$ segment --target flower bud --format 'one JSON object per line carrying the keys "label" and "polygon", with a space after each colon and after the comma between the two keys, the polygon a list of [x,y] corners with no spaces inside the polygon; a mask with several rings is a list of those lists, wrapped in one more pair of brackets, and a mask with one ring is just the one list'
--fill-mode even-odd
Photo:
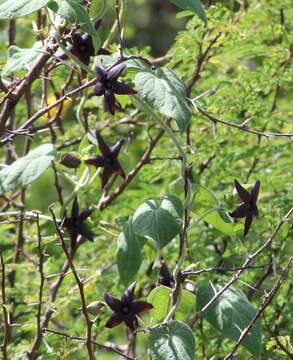
{"label": "flower bud", "polygon": [[75,169],[79,167],[81,163],[81,160],[77,157],[69,153],[64,153],[66,154],[63,154],[60,160],[60,163],[65,166],[69,168],[75,168]]}

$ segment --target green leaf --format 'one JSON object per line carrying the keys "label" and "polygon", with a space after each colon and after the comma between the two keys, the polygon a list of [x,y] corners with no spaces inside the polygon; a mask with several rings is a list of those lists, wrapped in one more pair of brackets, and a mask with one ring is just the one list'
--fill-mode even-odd
{"label": "green leaf", "polygon": [[181,201],[177,197],[168,195],[162,198],[159,202],[155,200],[149,200],[142,204],[135,212],[133,218],[133,228],[135,232],[141,236],[149,237],[155,241],[158,245],[161,248],[167,245],[180,231],[182,223],[182,216],[183,210]]}
{"label": "green leaf", "polygon": [[194,360],[195,342],[193,333],[189,326],[184,323],[180,321],[171,321],[167,324],[161,325],[151,330],[149,339],[149,343],[152,359],[153,360]]}
{"label": "green leaf", "polygon": [[11,19],[24,16],[34,12],[38,10],[47,5],[47,3],[51,0],[8,0],[1,4],[0,7],[0,19]]}
{"label": "green leaf", "polygon": [[170,0],[171,3],[184,10],[188,10],[193,12],[197,14],[199,18],[205,22],[207,21],[207,19],[201,3],[199,0]]}
{"label": "green leaf", "polygon": [[155,324],[160,322],[164,320],[164,319],[168,313],[170,306],[171,302],[171,298],[172,292],[170,288],[163,286],[158,286],[152,290],[148,296],[147,301],[153,305],[153,309],[151,309],[150,314],[152,318],[153,323]]}
{"label": "green leaf", "polygon": [[[216,302],[209,307],[203,316],[212,326],[221,331],[224,336],[236,341],[238,340],[243,330],[244,330],[254,317],[256,313],[256,309],[251,304],[244,293],[237,289],[231,287],[223,293]],[[261,349],[261,326],[260,321],[257,321],[253,327],[252,327],[242,343],[252,354],[258,354]],[[201,285],[198,290],[197,295],[197,300],[199,309],[203,308],[213,297],[221,288],[220,284],[213,287],[210,283],[209,285]]]}
{"label": "green leaf", "polygon": [[209,190],[201,186],[200,189],[197,193],[193,202],[192,211],[206,222],[224,234],[233,237],[238,231],[242,231],[243,226],[240,224],[234,224],[230,218],[225,210],[221,209],[218,201],[214,194]]}
{"label": "green leaf", "polygon": [[55,12],[68,21],[72,23],[77,23],[81,25],[81,29],[93,36],[93,40],[97,37],[97,33],[84,6],[82,5],[80,0],[55,0],[50,3],[50,8]]}
{"label": "green leaf", "polygon": [[191,292],[187,290],[183,289],[181,295],[180,303],[177,310],[176,309],[176,314],[175,316],[176,320],[187,320],[189,317],[190,313],[194,312],[194,311],[196,304],[196,296]]}
{"label": "green leaf", "polygon": [[50,165],[56,154],[56,150],[54,148],[52,144],[44,144],[31,151],[24,157],[19,159],[12,164],[6,167],[0,171],[0,195],[8,191],[14,191],[23,187],[29,184],[39,177]]}
{"label": "green leaf", "polygon": [[135,82],[137,90],[142,99],[147,102],[161,113],[169,117],[175,118],[175,119],[180,130],[182,133],[187,127],[191,118],[191,111],[187,102],[185,85],[183,83],[172,70],[163,67],[155,70],[145,70],[138,72],[135,78]]}
{"label": "green leaf", "polygon": [[117,264],[120,278],[125,285],[134,279],[140,267],[142,262],[141,249],[144,243],[144,238],[139,236],[133,231],[132,224],[130,219],[124,227],[118,238]]}
{"label": "green leaf", "polygon": [[14,45],[9,47],[8,52],[8,59],[5,65],[2,70],[2,76],[7,77],[18,72],[19,71],[24,69],[28,70],[34,61],[35,61],[42,51],[43,47],[42,43],[39,41],[34,44],[32,48],[20,48]]}

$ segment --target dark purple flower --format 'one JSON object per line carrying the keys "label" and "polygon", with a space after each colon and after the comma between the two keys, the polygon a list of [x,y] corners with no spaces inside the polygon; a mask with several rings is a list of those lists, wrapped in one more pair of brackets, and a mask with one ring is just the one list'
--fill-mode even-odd
{"label": "dark purple flower", "polygon": [[118,141],[110,148],[106,143],[100,134],[98,130],[96,132],[96,136],[100,150],[102,155],[90,158],[84,161],[88,165],[92,165],[98,167],[103,167],[103,171],[101,176],[102,180],[102,188],[104,188],[108,182],[108,181],[112,174],[116,173],[116,174],[121,176],[121,177],[125,178],[125,173],[118,160],[119,153],[122,146],[124,142],[122,139]]}
{"label": "dark purple flower", "polygon": [[71,54],[75,56],[83,63],[87,66],[89,65],[90,61],[90,57],[95,55],[95,52],[93,44],[91,35],[90,35],[86,33],[82,35],[75,33],[72,37],[72,44],[68,49]]}
{"label": "dark purple flower", "polygon": [[97,67],[96,71],[97,73],[97,82],[93,91],[94,95],[100,96],[104,95],[104,103],[107,110],[113,115],[115,114],[115,109],[121,107],[121,106],[117,101],[114,94],[131,95],[137,94],[135,90],[134,90],[128,85],[122,82],[117,81],[117,80],[123,71],[127,66],[124,64],[120,64],[115,66],[109,70],[105,70],[105,69],[101,67]]}
{"label": "dark purple flower", "polygon": [[257,202],[259,192],[260,188],[260,182],[258,179],[255,183],[251,191],[252,192],[247,191],[237,180],[234,180],[235,186],[238,194],[243,202],[234,212],[230,213],[230,216],[237,218],[245,218],[244,236],[246,236],[250,228],[254,216],[258,216],[258,210],[256,202]]}
{"label": "dark purple flower", "polygon": [[79,213],[79,205],[76,197],[73,202],[71,213],[71,217],[65,217],[65,218],[62,223],[62,226],[65,227],[68,231],[70,235],[71,243],[72,250],[75,246],[78,235],[81,235],[90,241],[93,241],[93,234],[88,227],[85,222],[86,220],[92,213],[95,209],[87,209]]}
{"label": "dark purple flower", "polygon": [[138,327],[137,315],[150,310],[154,307],[149,303],[141,301],[134,301],[135,282],[133,282],[127,289],[120,300],[110,295],[105,294],[104,298],[106,303],[112,309],[113,313],[107,322],[105,326],[108,328],[112,328],[118,325],[123,322],[133,331]]}

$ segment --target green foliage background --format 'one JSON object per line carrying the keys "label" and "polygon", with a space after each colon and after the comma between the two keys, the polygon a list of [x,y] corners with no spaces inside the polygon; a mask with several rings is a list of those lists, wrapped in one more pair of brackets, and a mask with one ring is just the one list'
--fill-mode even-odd
{"label": "green foliage background", "polygon": [[[198,17],[185,12],[175,15],[168,6],[160,8],[161,16],[155,17],[153,11],[154,2],[138,1],[129,2],[124,21],[126,25],[126,42],[130,52],[156,56],[170,55],[171,59],[165,66],[174,70],[186,84],[192,76],[200,46],[205,49],[218,33],[222,34],[213,47],[192,93],[193,99],[208,91],[213,91],[197,99],[200,107],[220,118],[240,124],[249,118],[248,127],[269,132],[293,132],[293,63],[290,54],[293,45],[292,0],[251,0],[245,9],[232,1],[219,1],[207,10],[208,30]],[[258,248],[271,233],[280,219],[292,206],[293,188],[293,140],[286,138],[263,138],[219,124],[212,124],[195,110],[191,122],[191,147],[185,147],[191,167],[195,194],[207,187],[219,201],[221,208],[231,211],[239,202],[238,196],[232,195],[234,177],[244,184],[253,184],[258,178],[261,182],[259,205],[260,217],[255,220],[247,238],[242,242],[242,227],[221,222],[221,217],[213,218],[214,226],[204,221],[199,221],[196,209],[193,214],[192,227],[188,235],[188,253],[195,269],[222,266],[240,266],[249,253]],[[140,204],[151,198],[158,199],[166,194],[176,195],[182,198],[182,188],[177,181],[180,175],[180,161],[152,161],[143,168],[123,193],[107,209],[93,213],[90,225],[95,234],[94,244],[86,242],[79,250],[74,263],[88,281],[85,288],[88,302],[102,300],[106,291],[119,297],[126,287],[119,278],[116,260],[117,240],[126,218],[132,216]],[[12,264],[12,259],[18,233],[14,223],[1,223],[0,246],[5,252],[7,271],[16,270],[16,287],[7,289],[8,296],[17,299],[15,324],[9,349],[13,359],[21,359],[29,348],[36,331],[35,319],[39,277],[34,264],[39,260],[36,250],[37,230],[35,221],[24,221],[25,248],[20,264]],[[144,114],[130,111],[125,115],[135,123],[121,123],[121,113],[112,118],[103,112],[99,98],[89,96],[86,105],[89,127],[93,129],[108,124],[103,134],[109,143],[114,143],[118,137],[132,132],[131,142],[124,147],[120,160],[127,172],[133,168],[148,145],[148,136],[155,133],[156,125]],[[55,312],[50,327],[57,327],[71,335],[84,336],[84,320],[81,314],[79,295],[73,276],[69,273],[65,278],[54,305],[46,301],[44,309],[52,306]],[[280,269],[293,254],[292,235],[292,223],[288,222],[277,235],[271,247],[258,259],[257,264],[274,263],[274,268],[261,285],[263,290],[272,288]],[[292,272],[266,312],[268,321],[279,329],[279,336],[293,336]],[[205,322],[195,327],[196,359],[211,358],[221,359],[231,350],[233,343]],[[48,206],[57,199],[52,169],[48,169],[38,180],[28,187],[26,195],[26,211],[39,210],[48,216]],[[86,351],[84,344],[47,335],[42,346],[43,359],[85,359]],[[51,223],[41,220],[41,227],[46,254],[44,271],[53,282],[65,259]],[[153,244],[147,240],[143,247],[142,265],[135,278],[142,297],[146,297],[157,280],[157,269],[149,271],[158,254]],[[63,113],[64,134],[58,132],[56,148],[66,141],[78,138],[83,135],[75,114],[77,101],[73,101]],[[104,307],[94,329],[95,339],[99,342],[112,341],[119,344],[127,342],[124,326],[105,331],[104,325],[111,312]],[[261,293],[253,293],[246,284],[256,285],[265,269],[257,269],[245,273],[235,286],[250,295],[251,302],[257,307],[261,301]],[[32,47],[35,36],[31,28],[32,15],[17,20],[17,46]],[[98,205],[100,194],[100,181],[97,177],[94,182],[80,191],[79,200],[83,207]],[[271,336],[263,325],[261,359],[275,359],[286,358],[274,344],[270,347]],[[193,277],[195,288],[201,283],[225,284],[232,274],[216,272]],[[179,156],[173,144],[167,136],[162,137],[152,156]],[[176,264],[179,242],[177,237],[161,252],[172,271]],[[66,150],[78,151],[83,158],[96,151],[84,136],[80,144]],[[147,335],[138,333],[138,359],[146,359]],[[65,80],[69,72],[62,68],[54,71],[53,80],[57,89]],[[25,103],[16,107],[15,124],[21,124],[26,118]],[[5,65],[6,47],[6,32],[1,33],[1,65]],[[37,110],[39,103],[40,81],[33,85],[33,102]],[[106,15],[102,36],[106,36],[109,26],[113,20],[113,8]],[[66,196],[70,195],[73,187],[64,175],[61,179]],[[213,201],[206,193],[202,202],[205,210],[215,207]],[[97,359],[117,359],[116,355],[98,350]],[[51,142],[46,132],[34,139],[34,144]],[[239,350],[239,359],[247,359],[249,354],[242,346]],[[136,72],[130,69],[127,74],[127,80],[132,81]],[[16,150],[21,151],[23,138],[15,141]],[[160,31],[152,26],[155,20],[166,30]],[[195,310],[184,314],[187,323]],[[147,314],[143,319],[147,325],[151,321]],[[45,284],[45,299],[49,293],[48,284]],[[202,173],[201,166],[212,159]],[[58,170],[64,174],[67,170],[58,165]],[[280,17],[280,9],[284,12],[284,24]],[[173,44],[172,38],[181,26]],[[56,201],[55,210],[57,214],[60,209]],[[44,117],[37,124],[42,124],[47,121]],[[78,170],[77,177],[81,176],[82,170]],[[117,50],[115,43],[110,49]]]}

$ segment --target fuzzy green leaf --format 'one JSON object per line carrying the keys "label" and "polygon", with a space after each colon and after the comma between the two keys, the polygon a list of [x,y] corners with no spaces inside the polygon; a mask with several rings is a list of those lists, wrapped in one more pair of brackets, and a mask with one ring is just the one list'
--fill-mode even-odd
{"label": "fuzzy green leaf", "polygon": [[23,187],[29,184],[39,177],[50,165],[56,154],[56,150],[54,148],[52,144],[44,144],[31,151],[25,156],[19,159],[12,164],[6,167],[0,171],[0,195],[8,191],[14,191]]}
{"label": "fuzzy green leaf", "polygon": [[150,331],[149,343],[152,357],[153,360],[194,360],[195,345],[195,341],[193,333],[191,329],[184,323],[180,321],[171,321],[167,324],[161,325]]}
{"label": "fuzzy green leaf", "polygon": [[[255,308],[251,305],[246,296],[242,291],[234,288],[229,288],[205,312],[204,317],[210,324],[220,331],[225,336],[236,341],[240,338],[241,333],[247,326],[255,316],[256,312]],[[248,334],[245,338],[242,344],[253,354],[259,354],[261,347],[261,326],[260,321],[256,321],[255,325],[250,330]],[[203,308],[213,297],[217,291],[221,289],[220,285],[213,286],[210,284],[206,285],[201,285],[198,290],[197,295],[197,300],[199,309]]]}

